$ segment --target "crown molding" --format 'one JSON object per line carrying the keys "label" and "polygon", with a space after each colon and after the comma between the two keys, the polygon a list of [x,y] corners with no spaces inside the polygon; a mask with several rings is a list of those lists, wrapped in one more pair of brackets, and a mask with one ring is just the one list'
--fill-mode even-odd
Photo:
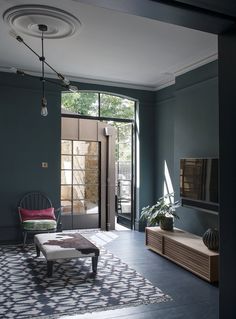
{"label": "crown molding", "polygon": [[[218,59],[218,54],[216,53],[207,57],[187,65],[172,73],[169,74],[173,75],[166,79],[161,79],[161,76],[159,82],[152,86],[150,85],[145,85],[137,84],[122,82],[110,81],[102,79],[96,78],[98,79],[91,79],[91,78],[71,76],[66,74],[65,75],[70,81],[75,82],[87,83],[88,84],[108,86],[125,88],[130,89],[150,91],[157,91],[167,87],[175,84],[175,78],[185,73],[189,72],[202,66]],[[30,70],[24,70],[25,72],[37,77],[41,77],[41,73]],[[11,68],[9,67],[0,66],[0,71],[5,72],[12,73]],[[58,79],[55,75],[51,73],[44,73],[47,78]]]}

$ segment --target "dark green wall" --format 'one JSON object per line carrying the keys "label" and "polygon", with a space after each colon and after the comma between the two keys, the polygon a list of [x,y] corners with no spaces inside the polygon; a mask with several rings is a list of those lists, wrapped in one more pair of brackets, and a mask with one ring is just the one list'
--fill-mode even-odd
{"label": "dark green wall", "polygon": [[[156,92],[152,92],[108,86],[79,83],[80,90],[100,91],[118,94],[138,100],[138,112],[139,122],[138,135],[140,142],[140,183],[138,184],[139,194],[136,223],[138,229],[138,215],[141,207],[154,202],[157,197],[162,193],[164,174],[164,161],[166,161],[176,194],[178,194],[179,157],[218,156],[218,105],[217,92],[218,88],[217,69],[217,63],[215,62],[179,77],[178,77],[175,85]],[[19,223],[16,207],[21,196],[26,192],[34,190],[45,191],[53,201],[54,206],[59,206],[60,202],[60,101],[61,91],[53,86],[47,85],[46,92],[48,103],[49,114],[47,118],[40,117],[40,109],[41,89],[40,82],[36,79],[23,78],[12,74],[0,73],[1,109],[0,129],[2,138],[2,149],[1,164],[2,174],[0,190],[2,202],[2,209],[0,213],[0,240],[9,240],[19,238]],[[217,226],[217,216],[181,207],[179,226],[187,230],[200,234],[209,226]],[[48,169],[41,169],[41,162],[48,162]]]}
{"label": "dark green wall", "polygon": [[[197,157],[219,157],[219,125],[218,88],[217,63],[216,61],[194,70],[176,78],[176,84],[157,92],[156,125],[156,184],[155,189],[156,197],[158,197],[163,193],[164,173],[164,160],[167,164],[177,200],[179,197],[179,166],[180,158]],[[175,222],[176,226],[199,235],[203,234],[208,227],[218,227],[218,216],[210,213],[190,208],[182,207],[178,209],[180,219]]]}
{"label": "dark green wall", "polygon": [[[60,104],[61,94],[57,87],[46,84],[46,95],[48,102],[49,115],[45,118],[40,115],[41,86],[38,79],[30,79],[7,73],[0,73],[1,113],[0,121],[1,143],[1,155],[0,162],[1,172],[0,195],[1,199],[0,222],[0,240],[14,240],[19,238],[19,221],[17,211],[17,204],[24,193],[35,190],[46,192],[52,200],[54,207],[60,206],[60,146],[61,124]],[[154,137],[154,125],[153,127],[155,104],[155,93],[146,91],[80,83],[79,84],[80,90],[91,90],[115,93],[127,96],[135,99],[139,101],[139,109],[138,114],[140,121],[139,131],[140,143],[140,195],[139,204],[141,207],[153,200],[154,190],[154,154],[153,150],[150,146],[150,142]],[[48,162],[49,167],[46,169],[41,168],[41,162]]]}
{"label": "dark green wall", "polygon": [[[19,222],[16,208],[20,198],[25,193],[34,190],[39,190],[47,193],[52,200],[55,206],[59,206],[59,190],[60,176],[58,173],[60,166],[60,141],[58,138],[60,135],[60,96],[57,92],[47,91],[47,96],[49,108],[49,114],[47,118],[41,118],[40,113],[41,87],[39,80],[28,80],[22,79],[10,74],[3,74],[0,77],[1,115],[0,121],[1,141],[1,160],[0,158],[1,176],[0,190],[1,198],[0,223],[0,240],[7,240],[16,239],[18,236]],[[41,169],[41,162],[48,162],[48,169]]]}

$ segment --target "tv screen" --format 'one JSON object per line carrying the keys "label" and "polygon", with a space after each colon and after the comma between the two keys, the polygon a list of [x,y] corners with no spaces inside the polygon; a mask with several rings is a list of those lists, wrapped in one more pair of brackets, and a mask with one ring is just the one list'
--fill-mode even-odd
{"label": "tv screen", "polygon": [[216,158],[187,158],[180,160],[180,195],[182,198],[182,203],[187,205],[194,206],[205,209],[209,210],[218,211],[218,178],[219,160]]}

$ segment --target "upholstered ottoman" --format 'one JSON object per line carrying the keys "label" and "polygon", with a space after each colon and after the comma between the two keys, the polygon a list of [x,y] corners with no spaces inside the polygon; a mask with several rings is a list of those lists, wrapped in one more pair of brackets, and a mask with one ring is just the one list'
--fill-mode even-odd
{"label": "upholstered ottoman", "polygon": [[65,233],[62,232],[58,233],[46,233],[38,234],[34,236],[34,242],[36,247],[37,257],[39,257],[41,251],[45,257],[47,261],[47,273],[48,277],[51,277],[53,273],[53,262],[60,259],[68,259],[77,258],[92,257],[92,269],[95,274],[97,271],[97,265],[99,253],[99,249],[92,243],[87,239],[78,233]]}

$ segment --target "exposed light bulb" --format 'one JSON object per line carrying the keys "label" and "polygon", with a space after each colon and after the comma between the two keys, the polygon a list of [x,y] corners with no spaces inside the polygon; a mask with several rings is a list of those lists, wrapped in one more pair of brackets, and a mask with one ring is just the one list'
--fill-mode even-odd
{"label": "exposed light bulb", "polygon": [[47,105],[47,101],[45,97],[42,97],[41,111],[41,115],[43,116],[47,116],[48,114]]}
{"label": "exposed light bulb", "polygon": [[69,91],[74,92],[72,93],[77,93],[78,91],[78,87],[77,86],[69,85],[68,86]]}

